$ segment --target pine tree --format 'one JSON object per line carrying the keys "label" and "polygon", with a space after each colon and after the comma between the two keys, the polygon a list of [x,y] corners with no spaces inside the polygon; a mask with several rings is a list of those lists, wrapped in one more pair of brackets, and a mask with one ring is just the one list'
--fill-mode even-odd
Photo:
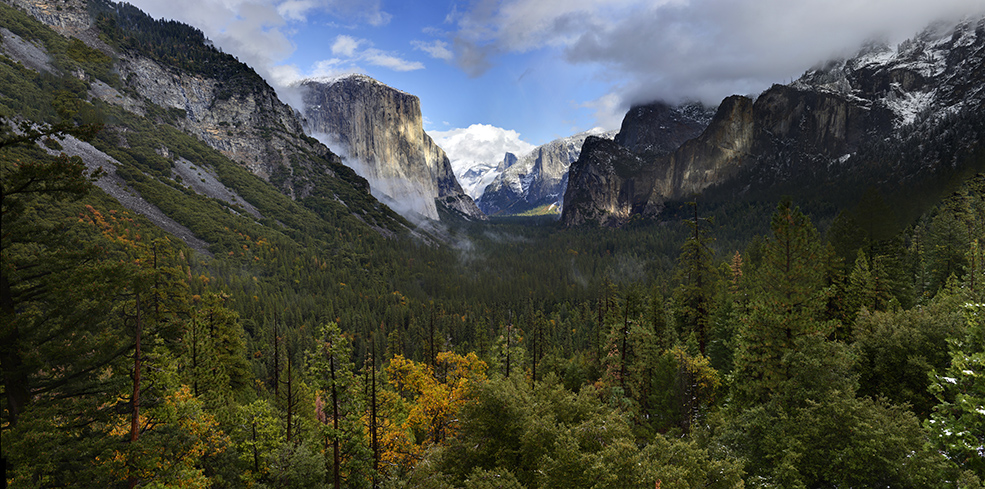
{"label": "pine tree", "polygon": [[348,481],[348,487],[358,486],[358,482],[367,480],[366,470],[370,457],[369,446],[364,437],[365,430],[361,418],[363,407],[361,401],[361,388],[358,384],[354,365],[351,359],[351,341],[342,332],[336,323],[330,322],[321,327],[314,350],[308,352],[308,373],[314,380],[314,384],[327,403],[318,398],[316,416],[322,423],[322,437],[325,441],[325,450],[331,453],[331,470],[333,487],[340,488],[343,480]]}
{"label": "pine tree", "polygon": [[709,244],[701,225],[702,221],[712,222],[708,219],[699,219],[697,203],[692,202],[694,213],[693,220],[686,222],[691,229],[690,235],[682,246],[678,260],[677,279],[680,284],[674,293],[675,313],[679,331],[683,334],[694,334],[698,342],[700,353],[706,355],[711,312],[717,276],[712,265],[712,255]]}
{"label": "pine tree", "polygon": [[823,250],[816,231],[809,219],[785,200],[779,206],[771,221],[772,235],[765,244],[761,264],[751,277],[753,298],[748,312],[743,315],[738,348],[735,360],[736,378],[741,379],[736,385],[736,399],[745,405],[752,405],[764,402],[785,391],[792,375],[789,354],[798,350],[800,340],[810,337],[826,337],[833,328],[832,324],[820,320],[827,298],[828,291],[823,288],[824,280]]}

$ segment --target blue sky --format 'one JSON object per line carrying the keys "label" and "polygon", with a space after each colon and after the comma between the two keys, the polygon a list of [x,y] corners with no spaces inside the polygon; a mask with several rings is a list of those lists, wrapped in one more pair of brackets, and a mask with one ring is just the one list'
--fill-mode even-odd
{"label": "blue sky", "polygon": [[982,0],[657,0],[449,0],[435,1],[345,0],[129,0],[155,17],[171,18],[194,25],[225,50],[251,65],[278,88],[304,77],[360,72],[420,97],[427,130],[439,141],[471,131],[505,145],[486,153],[499,154],[511,144],[525,148],[596,127],[615,130],[631,104],[661,99],[670,101],[699,100],[714,104],[730,94],[757,94],[774,82],[785,83],[826,58],[850,54],[866,39],[880,35],[894,42],[911,36],[934,18],[981,13],[985,8]]}

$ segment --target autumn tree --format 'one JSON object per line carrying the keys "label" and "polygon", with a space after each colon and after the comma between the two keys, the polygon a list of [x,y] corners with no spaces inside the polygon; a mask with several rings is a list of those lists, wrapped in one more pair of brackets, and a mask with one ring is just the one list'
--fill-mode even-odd
{"label": "autumn tree", "polygon": [[435,446],[456,433],[458,429],[458,413],[469,398],[474,386],[486,378],[486,365],[473,353],[464,356],[449,352],[440,352],[436,360],[438,366],[447,372],[440,381],[428,365],[414,362],[399,356],[394,357],[387,368],[388,382],[397,395],[389,399],[390,423],[385,426],[383,461],[387,464],[407,470],[418,462],[428,448]]}

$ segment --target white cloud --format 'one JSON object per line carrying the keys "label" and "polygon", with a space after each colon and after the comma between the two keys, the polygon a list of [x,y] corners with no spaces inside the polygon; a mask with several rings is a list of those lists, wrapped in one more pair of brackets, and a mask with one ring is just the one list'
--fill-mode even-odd
{"label": "white cloud", "polygon": [[278,12],[287,19],[305,22],[310,12],[315,11],[322,11],[342,19],[364,22],[376,26],[387,25],[393,16],[381,10],[381,0],[287,0],[279,3],[277,7]]}
{"label": "white cloud", "polygon": [[595,100],[581,104],[579,107],[593,110],[596,122],[598,126],[605,130],[612,130],[619,129],[626,112],[626,107],[623,106],[623,101],[621,97],[615,93],[609,93]]}
{"label": "white cloud", "polygon": [[518,132],[484,124],[474,124],[466,128],[453,129],[446,131],[434,131],[428,133],[446,153],[451,161],[454,170],[457,175],[463,173],[476,164],[481,163],[494,165],[503,160],[505,153],[509,152],[519,156],[533,150],[535,146],[523,140]]}
{"label": "white cloud", "polygon": [[[669,100],[696,99],[717,103],[726,95],[754,93],[798,75],[816,63],[854,51],[863,41],[878,35],[897,41],[915,34],[923,27],[938,18],[953,18],[985,11],[982,0],[744,0],[477,0],[465,11],[453,11],[448,18],[457,27],[452,36],[456,62],[469,75],[483,74],[499,54],[524,52],[546,48],[559,48],[568,62],[598,66],[598,77],[617,82],[622,105],[661,98]],[[597,110],[614,102],[610,99],[591,102]]]}
{"label": "white cloud", "polygon": [[352,57],[363,41],[359,40],[347,35],[338,35],[331,48],[332,54],[338,56]]}
{"label": "white cloud", "polygon": [[382,51],[374,49],[368,49],[362,54],[361,58],[366,60],[369,64],[390,69],[396,71],[402,72],[420,70],[426,67],[420,62],[406,60],[392,54]]}
{"label": "white cloud", "polygon": [[[295,81],[302,76],[302,70],[295,66],[281,64],[297,50],[291,38],[299,24],[306,23],[313,13],[325,13],[343,21],[365,23],[375,26],[387,25],[393,17],[382,9],[381,0],[170,0],[166,2],[158,0],[129,0],[132,4],[156,18],[172,19],[195,26],[224,50],[246,63],[274,84],[282,85]],[[366,41],[339,35],[332,47],[332,54],[340,59],[334,60],[336,65],[343,66],[348,58],[350,63],[336,71],[352,70],[354,61],[364,57],[368,63],[400,70],[424,68],[421,64],[402,60],[396,55],[375,50],[358,51]],[[311,70],[317,71],[325,66]]]}
{"label": "white cloud", "polygon": [[419,41],[416,40],[411,42],[412,46],[416,49],[425,52],[433,58],[451,62],[455,55],[450,51],[448,43],[443,41],[437,40],[431,42]]}

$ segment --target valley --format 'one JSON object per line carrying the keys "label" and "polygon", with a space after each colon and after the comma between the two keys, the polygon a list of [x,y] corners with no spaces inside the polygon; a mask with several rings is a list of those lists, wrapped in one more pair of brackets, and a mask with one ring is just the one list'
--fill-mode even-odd
{"label": "valley", "polygon": [[2,168],[1,356],[3,477],[11,487],[374,487],[491,488],[981,487],[985,474],[984,382],[985,170],[985,18],[932,27],[897,46],[874,45],[753,96],[730,96],[716,106],[651,102],[630,108],[618,132],[587,131],[476,166],[475,183],[460,182],[445,151],[425,131],[420,98],[360,74],[299,82],[303,106],[288,105],[264,78],[184,23],[153,19],[131,5],[100,0],[4,0],[0,7],[0,161]]}

